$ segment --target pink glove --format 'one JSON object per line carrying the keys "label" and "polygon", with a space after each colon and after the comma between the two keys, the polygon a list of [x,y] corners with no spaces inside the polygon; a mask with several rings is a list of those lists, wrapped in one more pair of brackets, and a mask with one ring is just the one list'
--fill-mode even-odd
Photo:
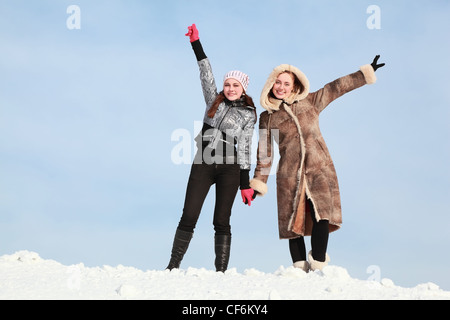
{"label": "pink glove", "polygon": [[247,205],[251,206],[251,203],[254,198],[254,195],[255,191],[251,188],[247,189],[241,190],[241,194],[244,204],[249,204]]}
{"label": "pink glove", "polygon": [[191,43],[197,40],[199,40],[199,33],[195,24],[192,24],[192,26],[189,26],[188,29],[188,33],[185,34],[185,35],[190,37],[190,41]]}

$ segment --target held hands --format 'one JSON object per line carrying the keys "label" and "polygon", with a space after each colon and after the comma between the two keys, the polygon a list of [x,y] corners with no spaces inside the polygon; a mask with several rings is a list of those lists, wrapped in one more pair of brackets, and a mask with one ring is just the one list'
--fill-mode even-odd
{"label": "held hands", "polygon": [[197,40],[199,40],[199,33],[197,28],[195,24],[192,24],[192,25],[188,27],[188,33],[185,34],[185,35],[190,37],[190,41],[191,43]]}
{"label": "held hands", "polygon": [[258,192],[254,190],[251,188],[247,189],[245,189],[241,190],[241,194],[244,204],[249,204],[247,205],[251,206],[251,202],[255,199]]}
{"label": "held hands", "polygon": [[377,64],[378,62],[379,57],[380,59],[380,55],[376,55],[371,65],[373,68],[375,72],[378,68],[384,67],[385,63]]}

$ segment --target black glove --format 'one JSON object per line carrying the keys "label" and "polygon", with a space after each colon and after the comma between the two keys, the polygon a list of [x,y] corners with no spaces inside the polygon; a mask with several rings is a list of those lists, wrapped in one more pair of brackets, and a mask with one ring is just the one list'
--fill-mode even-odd
{"label": "black glove", "polygon": [[379,64],[377,64],[378,60],[380,56],[381,55],[376,55],[371,65],[373,68],[375,72],[377,69],[382,67],[385,66],[385,63]]}
{"label": "black glove", "polygon": [[258,191],[254,190],[254,193],[252,197],[252,200],[254,200],[259,193]]}

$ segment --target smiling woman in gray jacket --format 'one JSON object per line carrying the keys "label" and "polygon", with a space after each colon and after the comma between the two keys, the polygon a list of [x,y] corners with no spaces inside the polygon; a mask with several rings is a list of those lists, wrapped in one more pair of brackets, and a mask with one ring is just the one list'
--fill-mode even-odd
{"label": "smiling woman in gray jacket", "polygon": [[243,202],[250,205],[255,191],[250,188],[249,181],[251,142],[256,121],[256,113],[253,101],[245,92],[248,86],[249,80],[248,76],[240,71],[230,71],[224,76],[223,90],[218,94],[210,63],[203,50],[195,23],[188,28],[188,36],[197,59],[200,71],[200,78],[206,105],[203,128],[196,138],[198,150],[192,165],[187,187],[183,212],[175,234],[170,261],[167,269],[179,268],[182,259],[187,250],[203,204],[211,186],[216,184],[216,202],[213,221],[215,232],[215,263],[216,271],[226,272],[230,255],[231,235],[230,219],[232,206],[238,189],[240,186]]}

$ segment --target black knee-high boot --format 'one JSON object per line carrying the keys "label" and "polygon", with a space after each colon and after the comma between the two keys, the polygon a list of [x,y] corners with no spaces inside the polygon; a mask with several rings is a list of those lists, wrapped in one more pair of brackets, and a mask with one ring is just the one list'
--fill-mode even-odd
{"label": "black knee-high boot", "polygon": [[229,260],[231,243],[231,235],[215,235],[215,256],[216,254],[215,263],[216,271],[225,272],[227,269]]}
{"label": "black knee-high boot", "polygon": [[180,264],[187,250],[193,235],[193,232],[188,232],[183,230],[177,229],[176,232],[173,243],[170,262],[166,269],[172,270],[172,269],[180,267]]}

